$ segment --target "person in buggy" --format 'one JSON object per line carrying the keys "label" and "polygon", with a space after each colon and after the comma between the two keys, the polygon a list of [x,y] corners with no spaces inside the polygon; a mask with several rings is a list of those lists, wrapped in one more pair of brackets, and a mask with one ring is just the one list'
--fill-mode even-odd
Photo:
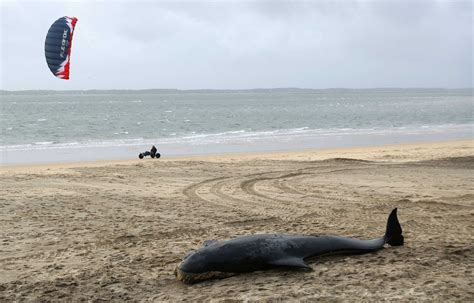
{"label": "person in buggy", "polygon": [[160,158],[161,154],[157,152],[157,148],[153,145],[150,151],[146,151],[139,154],[139,158],[142,159],[147,156],[150,156],[152,158]]}

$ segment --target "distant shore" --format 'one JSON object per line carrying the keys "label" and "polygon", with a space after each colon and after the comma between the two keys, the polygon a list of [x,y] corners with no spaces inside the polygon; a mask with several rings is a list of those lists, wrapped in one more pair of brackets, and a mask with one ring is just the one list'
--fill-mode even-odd
{"label": "distant shore", "polygon": [[422,88],[424,87],[416,88],[388,87],[374,88],[321,88],[317,89],[311,88],[297,88],[289,87],[287,88],[262,88],[240,89],[165,89],[167,88],[159,89],[95,89],[73,90],[0,90],[0,95],[17,94],[38,94],[42,95],[61,94],[126,94],[130,93],[135,94],[166,93],[172,94],[175,93],[270,93],[274,92],[281,93],[296,93],[300,92],[305,93],[312,92],[310,93],[359,92],[416,92],[447,92],[451,91],[456,92],[461,92],[472,93],[474,88],[465,87],[455,88]]}

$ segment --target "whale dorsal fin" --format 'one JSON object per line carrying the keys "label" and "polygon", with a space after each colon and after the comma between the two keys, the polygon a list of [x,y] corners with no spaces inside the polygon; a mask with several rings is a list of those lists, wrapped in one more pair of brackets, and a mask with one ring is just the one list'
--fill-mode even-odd
{"label": "whale dorsal fin", "polygon": [[207,247],[208,246],[218,242],[217,240],[207,240],[203,242],[203,246]]}
{"label": "whale dorsal fin", "polygon": [[281,266],[292,267],[300,268],[309,270],[313,269],[307,265],[302,258],[294,257],[287,257],[289,258],[284,258],[271,261],[269,264],[277,266]]}

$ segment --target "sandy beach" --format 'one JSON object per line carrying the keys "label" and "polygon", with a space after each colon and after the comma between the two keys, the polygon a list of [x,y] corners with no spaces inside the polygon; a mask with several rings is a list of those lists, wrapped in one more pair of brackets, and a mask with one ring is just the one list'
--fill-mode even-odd
{"label": "sandy beach", "polygon": [[[474,248],[473,244],[474,210],[474,140],[454,141],[357,148],[252,154],[235,154],[200,157],[154,159],[27,166],[2,166],[0,177],[0,301],[190,301],[236,302],[273,301],[355,301],[474,301]],[[372,254],[322,257],[310,262],[311,272],[274,270],[252,273],[190,285],[183,284],[174,278],[173,269],[189,251],[199,248],[206,239],[226,240],[241,235],[260,233],[333,234],[369,239],[383,236],[388,213],[397,206],[406,244],[401,247],[389,247]]]}

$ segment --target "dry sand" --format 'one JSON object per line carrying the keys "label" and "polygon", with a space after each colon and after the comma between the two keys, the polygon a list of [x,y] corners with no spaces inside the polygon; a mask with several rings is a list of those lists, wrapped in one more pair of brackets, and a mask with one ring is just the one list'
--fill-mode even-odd
{"label": "dry sand", "polygon": [[[43,301],[227,301],[294,301],[333,300],[474,301],[473,254],[474,192],[474,141],[446,142],[321,151],[234,155],[102,163],[86,163],[0,168],[0,301],[24,300]],[[226,239],[252,233],[336,234],[364,238],[378,237],[383,234],[388,213],[397,206],[406,241],[404,247],[388,247],[376,253],[363,255],[322,257],[310,263],[313,272],[275,270],[245,274],[221,280],[209,281],[189,286],[175,280],[172,269],[189,251],[197,248],[207,239]]]}

